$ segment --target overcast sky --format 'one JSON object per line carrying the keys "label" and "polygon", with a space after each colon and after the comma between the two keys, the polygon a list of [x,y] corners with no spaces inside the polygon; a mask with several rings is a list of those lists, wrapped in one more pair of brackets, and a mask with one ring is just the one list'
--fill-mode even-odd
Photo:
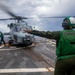
{"label": "overcast sky", "polygon": [[[26,20],[28,24],[34,27],[35,25],[35,29],[42,31],[41,30],[49,31],[47,30],[51,31],[55,31],[62,30],[62,25],[61,27],[63,19],[64,18],[38,18],[41,17],[45,17],[60,16],[75,16],[75,0],[4,0],[4,1],[4,2],[9,8],[12,12],[19,16],[30,17],[34,17],[38,19],[30,19]],[[0,21],[0,31],[5,32],[9,32],[9,28],[7,28],[7,24],[11,23],[12,22],[14,21]],[[6,18],[10,18],[13,16],[8,15],[8,14],[1,10],[0,11],[0,19]],[[0,1],[3,1],[3,0],[1,0]]]}

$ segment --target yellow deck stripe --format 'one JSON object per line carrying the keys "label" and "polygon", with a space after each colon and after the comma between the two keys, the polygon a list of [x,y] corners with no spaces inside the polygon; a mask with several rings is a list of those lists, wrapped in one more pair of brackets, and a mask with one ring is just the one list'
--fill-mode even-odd
{"label": "yellow deck stripe", "polygon": [[5,45],[1,45],[0,48],[3,48],[4,46]]}

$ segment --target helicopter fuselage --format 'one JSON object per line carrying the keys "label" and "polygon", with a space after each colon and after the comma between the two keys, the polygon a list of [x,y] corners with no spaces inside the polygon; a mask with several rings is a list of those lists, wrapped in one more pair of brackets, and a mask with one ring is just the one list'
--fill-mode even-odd
{"label": "helicopter fuselage", "polygon": [[34,41],[34,36],[23,31],[27,29],[32,30],[32,27],[31,26],[19,23],[15,24],[17,23],[14,24],[14,23],[11,24],[8,26],[10,29],[10,33],[11,39],[9,43],[16,44],[22,44],[29,45],[33,43]]}

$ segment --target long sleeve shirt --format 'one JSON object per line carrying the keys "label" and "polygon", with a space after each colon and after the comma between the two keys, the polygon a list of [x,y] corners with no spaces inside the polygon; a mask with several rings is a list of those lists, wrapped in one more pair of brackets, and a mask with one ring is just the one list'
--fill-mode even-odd
{"label": "long sleeve shirt", "polygon": [[56,40],[56,45],[57,47],[58,43],[60,35],[60,31],[52,31],[54,32],[49,31],[45,32],[47,31],[40,31],[34,30],[31,32],[29,33],[31,34],[42,37],[50,39],[52,39]]}
{"label": "long sleeve shirt", "polygon": [[[67,37],[70,37],[70,39],[73,39],[71,38],[73,36],[74,39],[74,37],[73,34],[75,34],[75,31],[72,30],[54,31],[53,32],[47,31],[46,33],[45,31],[37,31],[37,30],[33,30],[32,32],[30,32],[31,34],[37,35],[37,36],[44,37],[49,39],[55,39],[56,40],[56,54],[58,59],[64,59],[64,58],[68,58],[73,56],[75,56],[75,53],[74,54],[72,50],[69,49],[68,50],[66,49],[66,45],[68,46],[68,44],[65,45],[66,42],[64,42],[64,40],[63,41],[61,40],[63,38],[66,36],[64,35],[65,33],[68,33],[66,34],[67,35]],[[61,43],[61,41],[64,42],[64,44],[63,43]],[[71,37],[69,36],[69,34],[71,35]],[[73,46],[75,50],[75,47]],[[68,53],[70,51],[71,53]],[[70,32],[72,33],[70,34]],[[65,46],[63,47],[63,46]],[[62,48],[64,48],[62,49]],[[62,33],[63,33],[63,34]],[[62,36],[61,36],[62,35]],[[67,40],[67,39],[66,39]],[[69,40],[68,40],[69,41]],[[70,46],[70,45],[69,45]],[[68,47],[69,48],[69,47]],[[65,52],[65,53],[64,53]]]}

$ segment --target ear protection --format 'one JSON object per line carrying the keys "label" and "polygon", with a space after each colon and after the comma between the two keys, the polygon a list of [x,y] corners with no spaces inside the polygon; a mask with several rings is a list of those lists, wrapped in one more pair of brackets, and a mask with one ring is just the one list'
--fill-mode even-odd
{"label": "ear protection", "polygon": [[68,23],[64,22],[62,23],[62,27],[68,27]]}

